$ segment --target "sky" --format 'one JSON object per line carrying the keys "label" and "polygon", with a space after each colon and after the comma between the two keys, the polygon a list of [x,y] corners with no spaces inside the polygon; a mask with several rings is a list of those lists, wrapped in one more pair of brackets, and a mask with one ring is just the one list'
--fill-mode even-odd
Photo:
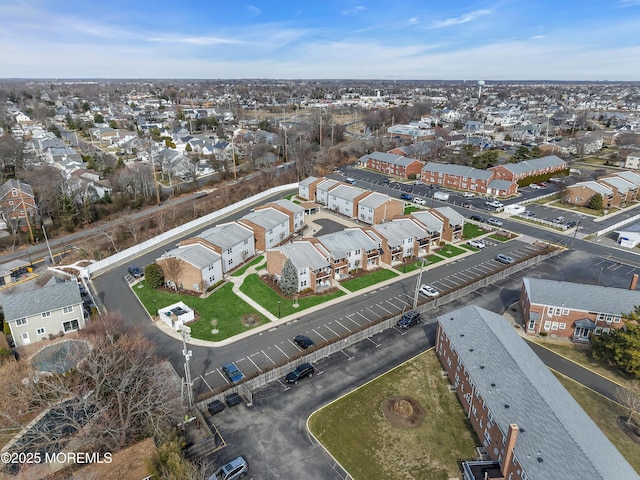
{"label": "sky", "polygon": [[480,80],[640,81],[640,0],[440,0],[351,1],[317,0],[276,1],[210,0],[165,1],[161,0],[0,0],[0,78],[58,78],[313,79]]}

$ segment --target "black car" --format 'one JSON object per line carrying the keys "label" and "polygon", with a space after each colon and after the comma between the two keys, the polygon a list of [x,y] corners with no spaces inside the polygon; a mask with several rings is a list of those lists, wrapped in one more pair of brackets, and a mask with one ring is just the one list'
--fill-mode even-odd
{"label": "black car", "polygon": [[477,215],[472,215],[469,217],[471,221],[472,220],[483,223],[487,221],[486,220],[484,217]]}
{"label": "black car", "polygon": [[577,222],[575,221],[569,221],[564,225],[568,228],[573,228],[577,226]]}
{"label": "black car", "polygon": [[137,266],[133,264],[128,266],[128,270],[129,274],[135,278],[139,278],[139,277],[143,276],[143,271]]}
{"label": "black car", "polygon": [[400,196],[401,199],[410,201],[414,199],[413,198],[410,194],[406,193],[402,193]]}
{"label": "black car", "polygon": [[294,341],[299,347],[303,349],[307,349],[313,346],[314,344],[313,340],[312,340],[308,337],[304,335],[296,335],[298,336],[294,337]]}
{"label": "black car", "polygon": [[305,377],[311,377],[315,371],[315,368],[309,363],[305,363],[295,368],[292,372],[288,373],[285,378],[286,382],[289,383],[297,384],[298,380]]}
{"label": "black car", "polygon": [[410,311],[406,313],[398,320],[397,325],[399,328],[406,329],[410,328],[412,325],[416,324],[420,321],[421,317],[420,313],[416,311]]}

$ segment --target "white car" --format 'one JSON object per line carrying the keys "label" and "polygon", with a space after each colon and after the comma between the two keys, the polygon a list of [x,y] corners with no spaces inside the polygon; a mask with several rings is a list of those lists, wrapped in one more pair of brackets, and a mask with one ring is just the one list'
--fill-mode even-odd
{"label": "white car", "polygon": [[487,200],[486,205],[493,208],[500,208],[504,207],[504,204],[496,200],[491,200],[493,201],[488,201]]}
{"label": "white car", "polygon": [[419,205],[426,205],[426,200],[422,198],[418,197],[414,197],[414,198],[413,202]]}
{"label": "white car", "polygon": [[487,220],[487,223],[491,224],[498,227],[502,227],[503,226],[503,222],[502,221],[492,217]]}
{"label": "white car", "polygon": [[465,198],[472,198],[476,196],[473,193],[469,192],[465,192],[461,195]]}
{"label": "white car", "polygon": [[473,239],[469,241],[468,240],[468,245],[478,248],[484,248],[486,245],[483,239]]}
{"label": "white car", "polygon": [[429,297],[435,297],[439,295],[439,292],[432,286],[423,284],[418,291],[422,294]]}

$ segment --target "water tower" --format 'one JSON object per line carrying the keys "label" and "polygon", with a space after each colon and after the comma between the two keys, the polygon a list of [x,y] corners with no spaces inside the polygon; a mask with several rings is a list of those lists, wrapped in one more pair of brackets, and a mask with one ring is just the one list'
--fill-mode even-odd
{"label": "water tower", "polygon": [[482,88],[485,83],[485,81],[484,80],[480,80],[477,82],[478,88],[478,99],[480,99],[482,91]]}

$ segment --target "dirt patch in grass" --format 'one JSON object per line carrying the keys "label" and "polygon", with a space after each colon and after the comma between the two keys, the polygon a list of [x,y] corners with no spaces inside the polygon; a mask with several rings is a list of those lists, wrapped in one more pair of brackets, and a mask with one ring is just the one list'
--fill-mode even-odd
{"label": "dirt patch in grass", "polygon": [[410,397],[392,397],[385,400],[382,404],[382,410],[385,417],[394,427],[401,428],[415,428],[421,424],[425,417],[425,411],[418,401]]}
{"label": "dirt patch in grass", "polygon": [[628,421],[628,418],[623,416],[618,416],[617,421],[618,427],[634,442],[637,444],[640,444],[640,427],[637,423]]}

